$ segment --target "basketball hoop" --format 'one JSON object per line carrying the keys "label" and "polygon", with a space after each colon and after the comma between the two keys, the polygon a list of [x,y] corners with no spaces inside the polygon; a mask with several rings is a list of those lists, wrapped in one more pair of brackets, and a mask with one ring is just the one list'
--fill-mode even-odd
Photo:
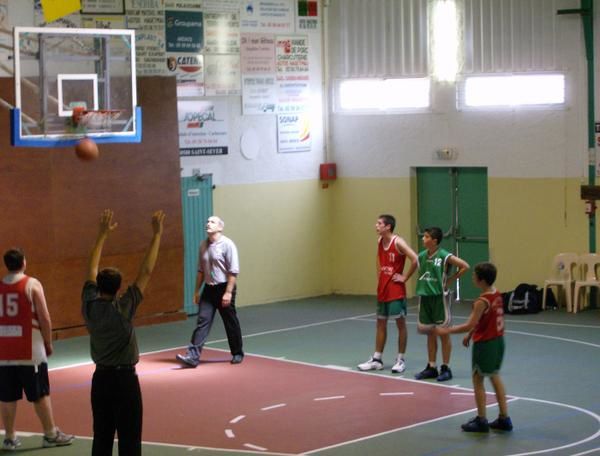
{"label": "basketball hoop", "polygon": [[111,129],[112,121],[120,117],[121,113],[121,110],[87,110],[83,107],[79,106],[75,106],[72,110],[72,125],[76,128],[82,127],[86,129],[110,131]]}

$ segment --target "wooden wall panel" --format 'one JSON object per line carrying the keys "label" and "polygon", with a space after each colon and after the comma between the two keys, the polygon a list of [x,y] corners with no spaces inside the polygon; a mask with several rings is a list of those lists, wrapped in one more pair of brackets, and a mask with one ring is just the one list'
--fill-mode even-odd
{"label": "wooden wall panel", "polygon": [[[106,208],[113,208],[118,225],[105,244],[101,266],[115,266],[122,270],[126,284],[134,279],[152,234],[151,217],[154,210],[163,209],[167,214],[158,262],[138,315],[140,321],[157,322],[183,318],[183,252],[176,91],[174,78],[151,77],[138,79],[138,103],[142,106],[143,138],[141,144],[100,144],[100,157],[94,162],[79,162],[71,148],[15,148],[10,145],[9,111],[0,108],[0,206],[2,213],[0,224],[0,252],[14,245],[24,247],[28,262],[27,273],[40,279],[45,289],[54,327],[61,336],[81,333],[80,295],[87,264],[87,258],[96,235],[100,211]],[[0,78],[0,91],[6,99],[13,100],[13,79]]]}

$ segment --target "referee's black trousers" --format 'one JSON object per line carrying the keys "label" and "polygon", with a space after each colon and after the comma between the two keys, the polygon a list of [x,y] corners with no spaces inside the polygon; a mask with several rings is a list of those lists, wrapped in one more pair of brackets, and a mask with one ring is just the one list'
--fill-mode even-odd
{"label": "referee's black trousers", "polygon": [[235,306],[236,288],[234,288],[230,305],[226,307],[222,307],[222,298],[225,292],[227,284],[223,283],[215,285],[205,285],[202,293],[200,299],[199,311],[197,319],[197,325],[192,335],[191,344],[196,346],[200,352],[207,339],[214,320],[215,313],[218,311],[222,319],[227,336],[229,346],[232,355],[243,355],[243,346],[241,329]]}

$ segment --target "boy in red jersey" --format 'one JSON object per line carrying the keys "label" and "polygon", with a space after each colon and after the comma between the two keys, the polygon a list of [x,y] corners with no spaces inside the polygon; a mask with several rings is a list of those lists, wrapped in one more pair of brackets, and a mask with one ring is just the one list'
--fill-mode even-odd
{"label": "boy in red jersey", "polygon": [[[472,376],[478,415],[460,427],[466,432],[489,432],[489,428],[505,431],[511,431],[513,427],[507,412],[507,405],[505,388],[499,374],[504,352],[504,327],[503,304],[501,295],[493,286],[497,273],[496,267],[490,263],[480,263],[475,266],[473,277],[473,283],[483,291],[478,299],[474,302],[472,311],[466,323],[459,325],[445,328],[436,326],[433,331],[439,335],[468,332],[463,341],[463,346],[468,347],[471,339],[473,339],[472,362]],[[495,391],[499,409],[499,415],[496,420],[488,424],[486,416],[486,394],[484,384],[485,376],[489,377]]]}
{"label": "boy in red jersey", "polygon": [[[395,226],[395,218],[389,214],[379,215],[375,227],[379,238],[378,243],[377,266],[378,279],[377,300],[377,318],[375,352],[369,360],[356,366],[362,371],[383,369],[382,355],[387,337],[387,322],[389,318],[395,318],[398,331],[398,354],[395,363],[392,368],[392,373],[402,373],[405,369],[404,353],[406,352],[407,341],[406,318],[407,312],[405,283],[412,275],[418,266],[418,259],[416,254],[402,238],[393,233]],[[406,273],[403,273],[406,257],[412,262]]]}

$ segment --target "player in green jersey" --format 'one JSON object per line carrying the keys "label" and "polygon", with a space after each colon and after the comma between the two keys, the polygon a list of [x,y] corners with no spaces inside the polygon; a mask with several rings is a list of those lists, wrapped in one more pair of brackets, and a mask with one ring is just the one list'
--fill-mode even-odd
{"label": "player in green jersey", "polygon": [[[432,227],[424,230],[422,239],[425,249],[419,255],[419,266],[416,293],[419,297],[418,331],[427,335],[428,364],[424,370],[415,375],[416,380],[435,378],[439,381],[447,381],[453,377],[449,365],[452,346],[450,336],[446,334],[440,336],[443,363],[439,372],[436,365],[438,343],[436,334],[431,331],[435,326],[447,327],[451,319],[450,310],[451,298],[447,288],[448,283],[459,278],[469,269],[468,263],[440,247],[443,236],[441,229],[437,227]],[[450,266],[454,266],[458,269],[454,274],[447,276]]]}

